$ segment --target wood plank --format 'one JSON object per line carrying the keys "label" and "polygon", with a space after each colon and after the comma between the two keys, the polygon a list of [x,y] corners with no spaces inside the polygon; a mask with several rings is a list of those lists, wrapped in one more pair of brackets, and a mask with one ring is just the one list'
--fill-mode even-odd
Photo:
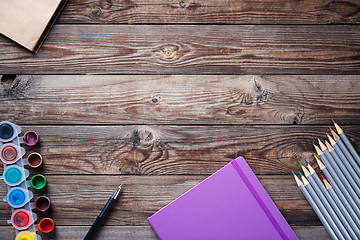
{"label": "wood plank", "polygon": [[55,25],[40,51],[35,56],[11,41],[2,37],[0,43],[0,71],[4,74],[98,74],[104,73],[111,74],[322,74],[360,74],[360,26],[354,25],[314,26],[256,25],[134,25]]}
{"label": "wood plank", "polygon": [[[315,166],[313,162],[313,155],[315,151],[312,145],[317,136],[324,138],[328,130],[327,126],[242,126],[238,125],[224,126],[143,126],[130,125],[124,126],[26,126],[23,130],[35,130],[40,136],[41,144],[27,152],[38,151],[44,156],[44,168],[37,171],[47,174],[111,174],[122,175],[133,174],[146,175],[211,174],[238,156],[243,156],[256,174],[289,174],[291,170],[301,170],[298,161],[306,159]],[[343,126],[344,129],[356,148],[360,153],[360,130],[358,126]]]}
{"label": "wood plank", "polygon": [[[118,176],[101,175],[97,176],[81,175],[60,176],[58,175],[46,175],[47,181],[47,190],[46,195],[51,199],[51,212],[46,215],[52,217],[57,225],[91,225],[98,214],[113,191],[120,183],[124,183],[124,188],[119,200],[105,221],[103,225],[126,225],[124,226],[148,225],[146,219],[157,211],[206,178],[206,176]],[[259,176],[259,179],[282,213],[289,223],[293,225],[309,226],[320,225],[321,223],[296,184],[292,175],[281,176],[277,175],[270,176]],[[3,206],[0,210],[0,225],[6,225],[5,222],[9,217],[11,212],[10,207],[3,203]],[[1,188],[0,193],[1,198],[5,197],[5,188]],[[33,190],[35,197],[44,193],[42,192]]]}
{"label": "wood plank", "polygon": [[174,75],[70,75],[22,75],[12,76],[13,81],[9,80],[10,76],[4,74],[0,92],[0,111],[4,119],[22,124],[79,124],[133,124],[136,118],[136,123],[147,124],[319,124],[329,123],[330,118],[340,119],[342,123],[351,124],[360,124],[360,91],[359,76],[353,75],[334,75],[330,76],[322,75],[241,75],[236,76],[220,75],[213,76],[201,75],[188,76]]}
{"label": "wood plank", "polygon": [[[129,240],[141,240],[150,239],[154,240],[159,239],[151,228],[150,226],[103,226],[97,235],[97,239],[112,240],[124,239]],[[310,226],[292,226],[292,227],[299,239],[310,240],[329,240],[331,239],[327,233],[324,227],[320,226],[308,227]],[[69,240],[78,239],[82,239],[88,231],[89,226],[57,226],[55,234],[56,239]],[[12,239],[15,235],[14,231],[12,227],[8,227],[0,226],[0,235],[4,237],[4,239]]]}
{"label": "wood plank", "polygon": [[70,0],[58,22],[65,23],[116,23],[135,24],[153,23],[157,24],[161,23],[166,24],[172,23],[209,24],[323,24],[346,23],[360,23],[359,5],[359,1],[355,0],[339,1],[333,1],[329,0],[323,1],[305,1],[287,0],[279,1],[259,0],[255,1],[237,0],[228,0],[224,1],[210,0],[200,0],[194,1],[186,0],[182,1],[146,0],[122,0],[102,1],[80,0]]}

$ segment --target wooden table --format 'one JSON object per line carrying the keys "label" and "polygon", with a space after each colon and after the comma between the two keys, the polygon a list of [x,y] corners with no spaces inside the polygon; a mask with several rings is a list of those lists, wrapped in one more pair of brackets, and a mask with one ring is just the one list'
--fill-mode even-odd
{"label": "wooden table", "polygon": [[[330,239],[325,230],[296,185],[289,171],[301,169],[297,161],[307,159],[314,167],[312,142],[316,136],[324,138],[333,117],[338,121],[360,152],[360,82],[360,23],[359,1],[295,1],[246,1],[242,0],[208,1],[70,0],[39,52],[34,55],[1,35],[0,40],[0,108],[1,120],[8,120],[23,126],[24,130],[35,130],[41,136],[41,143],[27,152],[38,151],[44,156],[44,167],[39,170],[30,170],[32,174],[43,173],[48,179],[47,194],[52,202],[52,212],[48,214],[56,221],[56,239],[82,239],[110,195],[120,183],[124,183],[124,190],[119,201],[101,229],[98,239],[158,239],[145,219],[236,157],[243,155],[300,239]],[[14,239],[14,230],[5,221],[10,218],[10,208],[5,202],[0,209],[0,234],[2,239]],[[4,198],[6,191],[2,184],[0,198]],[[34,191],[36,197],[42,193]]]}

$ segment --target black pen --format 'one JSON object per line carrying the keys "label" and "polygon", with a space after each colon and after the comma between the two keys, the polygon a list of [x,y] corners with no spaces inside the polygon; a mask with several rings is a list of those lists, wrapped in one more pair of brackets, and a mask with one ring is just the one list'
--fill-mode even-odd
{"label": "black pen", "polygon": [[102,222],[111,208],[119,194],[122,187],[122,183],[115,191],[112,196],[111,196],[101,212],[95,221],[85,237],[84,240],[89,240],[93,239],[96,233]]}

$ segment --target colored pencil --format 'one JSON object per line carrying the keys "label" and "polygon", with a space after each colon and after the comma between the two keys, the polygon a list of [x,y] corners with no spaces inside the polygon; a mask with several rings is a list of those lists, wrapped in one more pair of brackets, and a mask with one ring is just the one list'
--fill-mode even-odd
{"label": "colored pencil", "polygon": [[360,220],[358,218],[354,219],[352,219],[352,218],[344,205],[344,204],[339,198],[335,192],[331,184],[325,179],[323,175],[321,175],[324,184],[326,189],[331,198],[334,200],[341,211],[343,215],[347,220],[355,232],[357,236],[358,237],[353,239],[355,239],[360,238],[360,226],[355,223],[355,219],[359,224]]}
{"label": "colored pencil", "polygon": [[351,143],[350,142],[347,137],[343,131],[336,122],[332,119],[333,122],[338,134],[339,134],[341,139],[352,155],[359,165],[360,165],[360,158],[358,154]]}
{"label": "colored pencil", "polygon": [[[357,193],[358,197],[360,197],[360,189],[358,184],[360,184],[355,181],[354,177],[358,176],[357,175],[350,165],[350,169],[348,169],[348,168],[344,163],[344,160],[340,158],[340,157],[332,146],[329,142],[325,141],[325,143],[330,154],[333,158],[344,175],[356,193]],[[346,160],[345,161],[345,162],[349,163]]]}
{"label": "colored pencil", "polygon": [[[354,159],[352,158],[355,164],[353,166],[348,158],[345,156],[338,143],[327,133],[326,133],[328,137],[330,143],[339,157],[346,167],[355,181],[357,182],[357,181],[360,177],[360,169],[357,165]],[[360,187],[360,183],[358,183],[359,188]],[[355,169],[354,167],[355,165]]]}
{"label": "colored pencil", "polygon": [[341,152],[345,155],[346,159],[350,164],[354,170],[357,174],[360,179],[360,169],[354,158],[344,144],[341,139],[335,132],[331,127],[329,127],[337,145],[341,150]]}
{"label": "colored pencil", "polygon": [[323,214],[318,207],[309,193],[304,186],[302,181],[297,177],[293,171],[292,170],[293,175],[298,186],[304,195],[311,206],[314,210],[317,215],[325,228],[333,240],[339,239],[334,232]]}
{"label": "colored pencil", "polygon": [[338,227],[327,211],[325,207],[312,187],[309,183],[309,181],[302,175],[300,171],[299,170],[300,177],[301,175],[301,180],[302,180],[306,190],[307,190],[314,201],[324,216],[331,227],[332,231],[333,230],[337,237],[337,239],[345,239]]}
{"label": "colored pencil", "polygon": [[332,176],[338,181],[342,183],[346,188],[341,190],[348,192],[351,196],[355,202],[359,209],[360,207],[360,203],[358,195],[356,193],[340,169],[335,161],[332,157],[324,144],[318,139],[322,152],[323,153],[318,153],[318,154],[325,163],[327,167],[328,167],[330,172],[333,172]]}
{"label": "colored pencil", "polygon": [[314,171],[313,170],[312,175],[300,161],[299,162],[303,170],[304,174],[307,178],[310,183],[310,184],[314,190],[327,211],[330,215],[337,226],[345,238],[345,239],[349,239],[353,238],[354,239],[358,238],[346,219],[329,194],[326,190],[323,184]]}
{"label": "colored pencil", "polygon": [[[334,173],[329,171],[329,167],[324,165],[317,157],[318,156],[314,155],[318,165],[321,170],[330,181],[334,187],[334,189],[336,193],[343,203],[348,203],[344,206],[352,206],[347,208],[349,212],[355,220],[355,218],[354,213],[359,220],[360,218],[360,209],[359,209],[354,201],[346,190],[346,189],[342,183],[338,181],[335,181],[336,175],[333,177]],[[321,152],[320,148],[317,150]],[[318,148],[316,145],[315,146]]]}

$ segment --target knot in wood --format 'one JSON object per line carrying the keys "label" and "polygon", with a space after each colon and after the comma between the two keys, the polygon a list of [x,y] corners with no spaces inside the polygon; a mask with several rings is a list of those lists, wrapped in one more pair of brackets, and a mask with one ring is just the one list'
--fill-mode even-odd
{"label": "knot in wood", "polygon": [[181,8],[185,8],[186,6],[185,2],[184,1],[180,1],[179,4],[179,5]]}
{"label": "knot in wood", "polygon": [[1,80],[1,84],[4,85],[11,85],[15,79],[16,77],[16,75],[14,74],[4,74],[3,76],[2,74]]}
{"label": "knot in wood", "polygon": [[144,148],[152,147],[155,143],[157,139],[155,132],[151,129],[147,127],[142,127],[138,129],[133,131],[130,138],[130,143],[131,141],[133,145]]}
{"label": "knot in wood", "polygon": [[159,102],[159,98],[157,97],[153,97],[151,101],[153,102],[151,103],[157,104]]}
{"label": "knot in wood", "polygon": [[101,8],[96,8],[92,9],[92,10],[91,14],[95,17],[99,17],[100,16],[102,12]]}
{"label": "knot in wood", "polygon": [[165,58],[169,59],[174,58],[175,54],[175,53],[172,49],[166,48],[162,51],[162,52]]}

